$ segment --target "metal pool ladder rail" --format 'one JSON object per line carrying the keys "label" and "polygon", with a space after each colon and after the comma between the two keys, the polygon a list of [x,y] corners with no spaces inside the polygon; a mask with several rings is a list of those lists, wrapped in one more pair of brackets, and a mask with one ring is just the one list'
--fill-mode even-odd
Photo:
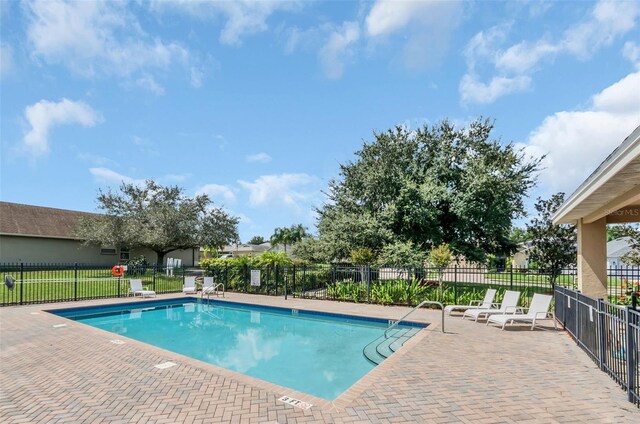
{"label": "metal pool ladder rail", "polygon": [[[222,287],[222,296],[225,297],[225,287],[223,283],[219,283],[212,286],[211,290],[209,290],[206,292],[208,301],[212,292],[215,292],[216,296],[219,296],[219,288]],[[204,292],[201,294],[204,295]]]}
{"label": "metal pool ladder rail", "polygon": [[434,305],[438,305],[442,311],[441,330],[444,334],[445,331],[444,322],[445,313],[444,315],[444,306],[442,303],[435,301],[429,301],[427,300],[422,302],[389,327],[385,331],[384,335],[387,337],[388,332],[399,325],[399,323],[406,319],[408,316],[425,305],[431,304]]}
{"label": "metal pool ladder rail", "polygon": [[393,322],[385,331],[383,335],[366,345],[363,349],[363,356],[374,365],[377,365],[392,354],[414,335],[419,331],[416,328],[404,329],[397,328],[401,322],[407,318],[412,313],[423,306],[429,304],[439,305],[442,310],[442,332],[444,332],[444,307],[441,302],[431,301],[423,301],[397,321]]}

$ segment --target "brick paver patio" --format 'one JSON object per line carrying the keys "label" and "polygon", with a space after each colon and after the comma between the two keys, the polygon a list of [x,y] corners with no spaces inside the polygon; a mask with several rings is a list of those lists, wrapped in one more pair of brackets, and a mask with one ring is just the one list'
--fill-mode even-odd
{"label": "brick paver patio", "polygon": [[[303,422],[351,423],[392,422],[448,423],[457,422],[492,423],[640,422],[640,411],[626,400],[626,394],[590,361],[564,331],[542,330],[535,331],[501,330],[457,318],[447,318],[445,335],[439,331],[440,312],[419,310],[412,319],[434,323],[333,402],[321,400],[129,339],[43,312],[48,309],[134,301],[130,299],[111,299],[86,302],[0,308],[0,423],[111,422],[169,423],[258,422],[288,423]],[[407,308],[256,296],[230,293],[226,299],[242,302],[390,318],[399,318]],[[284,394],[315,404],[310,410],[303,410],[277,401]],[[162,370],[153,366],[166,361],[176,362],[177,366]],[[120,345],[111,342],[115,337],[127,342]]]}

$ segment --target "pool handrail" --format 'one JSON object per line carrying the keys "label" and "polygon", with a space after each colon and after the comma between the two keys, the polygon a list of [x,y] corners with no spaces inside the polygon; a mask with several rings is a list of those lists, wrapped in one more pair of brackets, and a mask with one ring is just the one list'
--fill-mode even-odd
{"label": "pool handrail", "polygon": [[388,338],[388,332],[399,325],[403,321],[411,314],[425,305],[430,304],[434,305],[438,305],[442,311],[441,330],[444,334],[445,330],[445,315],[444,306],[441,302],[425,300],[405,314],[405,315],[395,322],[385,330],[384,334],[385,338]]}

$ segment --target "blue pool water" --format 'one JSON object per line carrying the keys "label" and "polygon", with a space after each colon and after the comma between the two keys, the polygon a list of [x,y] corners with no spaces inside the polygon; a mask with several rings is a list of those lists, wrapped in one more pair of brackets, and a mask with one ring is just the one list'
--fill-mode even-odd
{"label": "blue pool water", "polygon": [[156,301],[114,306],[70,309],[52,312],[98,328],[116,333],[225,368],[326,399],[333,400],[372,369],[373,365],[363,357],[362,350],[368,343],[381,336],[388,325],[387,321],[367,318],[328,314],[226,302],[205,303],[195,297],[168,301]]}

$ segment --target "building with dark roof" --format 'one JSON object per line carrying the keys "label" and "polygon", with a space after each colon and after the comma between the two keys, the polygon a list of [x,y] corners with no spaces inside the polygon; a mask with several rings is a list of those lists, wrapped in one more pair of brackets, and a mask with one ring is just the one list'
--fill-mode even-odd
{"label": "building with dark roof", "polygon": [[[129,249],[112,246],[85,245],[75,236],[74,232],[80,218],[96,215],[91,213],[37,206],[5,202],[0,202],[0,263],[73,263],[99,265],[108,265],[126,262],[130,258],[144,255],[150,263],[155,262],[156,253],[148,249]],[[168,253],[164,258],[181,258],[183,265],[193,265],[199,256],[197,248]]]}

